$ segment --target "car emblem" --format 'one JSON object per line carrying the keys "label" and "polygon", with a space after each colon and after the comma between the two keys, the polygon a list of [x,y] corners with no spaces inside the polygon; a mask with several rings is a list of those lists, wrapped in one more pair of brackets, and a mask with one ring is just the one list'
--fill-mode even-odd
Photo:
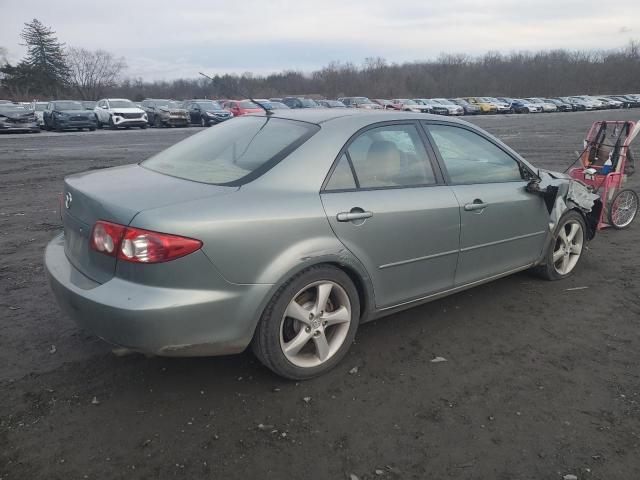
{"label": "car emblem", "polygon": [[67,192],[65,196],[65,202],[64,200],[65,207],[66,209],[70,209],[73,201],[72,194],[69,192]]}

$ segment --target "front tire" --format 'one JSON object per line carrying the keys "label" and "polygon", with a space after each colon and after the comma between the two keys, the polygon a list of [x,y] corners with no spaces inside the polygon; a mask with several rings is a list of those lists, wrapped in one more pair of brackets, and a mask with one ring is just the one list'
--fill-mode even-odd
{"label": "front tire", "polygon": [[267,306],[258,324],[252,343],[253,351],[263,364],[279,375],[294,380],[308,379],[324,373],[336,366],[348,351],[357,331],[360,314],[360,302],[355,286],[347,274],[339,269],[328,265],[310,267],[295,276],[278,289]]}
{"label": "front tire", "polygon": [[546,253],[543,263],[536,268],[537,272],[546,279],[554,281],[568,277],[573,273],[583,256],[587,239],[586,234],[586,224],[581,214],[573,210],[565,213],[561,218],[554,232],[553,236]]}

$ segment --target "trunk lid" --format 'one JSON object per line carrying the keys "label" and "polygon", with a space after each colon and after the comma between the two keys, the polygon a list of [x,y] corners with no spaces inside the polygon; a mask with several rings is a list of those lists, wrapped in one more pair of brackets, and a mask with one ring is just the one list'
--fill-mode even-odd
{"label": "trunk lid", "polygon": [[[116,258],[91,250],[89,246],[89,240],[92,228],[98,219],[128,226],[133,218],[141,211],[194,200],[228,194],[237,188],[212,185],[176,178],[149,170],[138,165],[128,165],[98,171],[94,171],[73,175],[65,179],[61,210],[65,237],[65,252],[70,262],[86,276],[99,283],[104,283],[114,276],[116,262]],[[181,232],[167,232],[179,234]]]}

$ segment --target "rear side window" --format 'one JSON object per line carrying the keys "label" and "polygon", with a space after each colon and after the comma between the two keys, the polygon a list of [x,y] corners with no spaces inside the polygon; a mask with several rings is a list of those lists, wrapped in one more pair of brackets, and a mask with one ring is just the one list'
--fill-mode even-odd
{"label": "rear side window", "polygon": [[435,176],[424,146],[415,125],[387,125],[367,130],[358,136],[348,147],[347,154],[351,160],[360,188],[405,187],[409,186],[428,185],[436,183]]}
{"label": "rear side window", "polygon": [[308,123],[269,117],[244,116],[230,120],[180,142],[141,163],[143,167],[165,174],[185,179],[206,183],[231,186],[244,184],[260,176],[301,145],[321,128],[316,125]]}
{"label": "rear side window", "polygon": [[346,154],[343,154],[337,164],[329,180],[326,185],[325,190],[329,191],[351,189],[356,189],[356,184]]}

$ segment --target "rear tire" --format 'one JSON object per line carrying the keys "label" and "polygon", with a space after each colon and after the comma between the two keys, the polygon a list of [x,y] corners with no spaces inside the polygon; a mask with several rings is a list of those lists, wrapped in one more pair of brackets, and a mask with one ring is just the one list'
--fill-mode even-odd
{"label": "rear tire", "polygon": [[252,343],[253,351],[263,364],[280,376],[295,380],[304,380],[323,374],[337,365],[348,351],[357,331],[360,314],[360,305],[357,290],[348,275],[338,268],[325,265],[311,267],[297,274],[278,289],[265,309],[256,329]]}
{"label": "rear tire", "polygon": [[568,277],[574,272],[583,256],[587,239],[586,234],[586,224],[581,214],[571,209],[562,216],[555,230],[542,263],[533,270],[543,277],[552,281],[559,280]]}

